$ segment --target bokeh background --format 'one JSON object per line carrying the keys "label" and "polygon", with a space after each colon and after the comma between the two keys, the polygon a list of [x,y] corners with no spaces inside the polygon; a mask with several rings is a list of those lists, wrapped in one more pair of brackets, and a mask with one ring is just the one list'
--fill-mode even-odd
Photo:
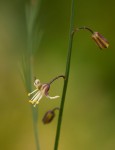
{"label": "bokeh background", "polygon": [[[103,0],[86,0],[88,1],[80,0],[75,0],[75,26],[88,26],[104,35],[110,41],[110,48],[101,51],[90,38],[90,34],[86,31],[81,31],[75,35],[73,46],[73,48],[70,75],[67,93],[62,126],[59,150],[115,150],[115,44],[114,40],[115,34],[114,30],[115,24],[115,1],[111,0],[107,1]],[[35,145],[31,110],[26,91],[20,76],[18,65],[19,60],[18,59],[20,54],[25,50],[27,37],[26,32],[25,5],[26,1],[22,0],[0,0],[0,150],[34,150],[36,149]],[[43,0],[41,5],[39,23],[43,33],[43,37],[39,49],[35,54],[34,69],[35,76],[43,82],[47,82],[57,75],[64,74],[65,68],[68,44],[69,25],[70,17],[70,10],[71,0],[48,0]],[[55,137],[58,111],[56,112],[56,116],[53,122],[48,125],[43,125],[42,120],[43,115],[48,110],[60,105],[60,99],[50,100],[43,98],[39,105],[39,118],[38,122],[39,134],[39,141],[41,150],[53,150],[53,146]],[[62,95],[63,80],[59,79],[51,86],[50,95]]]}

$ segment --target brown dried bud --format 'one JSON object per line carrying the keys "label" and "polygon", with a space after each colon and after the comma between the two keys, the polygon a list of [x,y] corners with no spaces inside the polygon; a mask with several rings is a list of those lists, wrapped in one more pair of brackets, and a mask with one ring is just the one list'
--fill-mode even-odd
{"label": "brown dried bud", "polygon": [[42,120],[44,124],[48,124],[49,123],[54,119],[55,115],[55,110],[59,110],[59,108],[57,107],[52,110],[47,111],[44,116]]}
{"label": "brown dried bud", "polygon": [[98,32],[94,32],[92,35],[92,38],[96,43],[99,47],[99,48],[103,49],[104,48],[108,48],[109,44],[107,40],[99,33]]}
{"label": "brown dried bud", "polygon": [[53,119],[55,117],[55,113],[53,111],[49,111],[47,112],[46,112],[42,120],[44,124],[50,123]]}

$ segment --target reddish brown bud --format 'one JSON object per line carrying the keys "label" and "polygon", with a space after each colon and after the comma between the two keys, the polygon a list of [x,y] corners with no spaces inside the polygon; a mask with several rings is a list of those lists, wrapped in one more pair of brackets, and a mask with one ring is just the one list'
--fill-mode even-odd
{"label": "reddish brown bud", "polygon": [[94,32],[92,35],[92,38],[96,43],[99,47],[99,48],[103,49],[104,48],[108,48],[109,44],[107,40],[99,33],[98,32]]}
{"label": "reddish brown bud", "polygon": [[59,108],[57,107],[52,110],[47,111],[44,116],[42,120],[44,124],[48,124],[49,123],[54,119],[55,115],[55,110],[59,110]]}
{"label": "reddish brown bud", "polygon": [[53,111],[49,110],[51,111],[46,112],[42,120],[44,124],[50,123],[53,119],[55,116],[55,115],[54,111]]}

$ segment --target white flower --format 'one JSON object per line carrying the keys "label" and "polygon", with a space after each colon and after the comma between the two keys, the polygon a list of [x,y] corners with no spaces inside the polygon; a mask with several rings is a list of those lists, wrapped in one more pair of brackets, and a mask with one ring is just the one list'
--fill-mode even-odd
{"label": "white flower", "polygon": [[49,96],[48,92],[50,88],[50,84],[41,84],[39,79],[36,79],[34,83],[34,87],[35,85],[36,89],[30,93],[28,93],[28,96],[32,95],[34,93],[36,94],[32,96],[34,97],[30,98],[32,99],[28,101],[33,104],[34,104],[34,108],[36,105],[37,104],[39,104],[39,102],[42,98],[44,95],[48,98],[51,99],[55,99],[59,97],[60,96],[55,96],[53,97]]}

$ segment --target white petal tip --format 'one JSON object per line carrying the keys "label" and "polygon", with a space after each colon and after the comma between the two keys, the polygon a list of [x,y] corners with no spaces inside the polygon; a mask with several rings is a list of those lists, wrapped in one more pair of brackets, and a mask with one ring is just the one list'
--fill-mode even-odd
{"label": "white petal tip", "polygon": [[50,97],[52,96],[46,96],[50,99],[55,99],[61,97],[59,96]]}

